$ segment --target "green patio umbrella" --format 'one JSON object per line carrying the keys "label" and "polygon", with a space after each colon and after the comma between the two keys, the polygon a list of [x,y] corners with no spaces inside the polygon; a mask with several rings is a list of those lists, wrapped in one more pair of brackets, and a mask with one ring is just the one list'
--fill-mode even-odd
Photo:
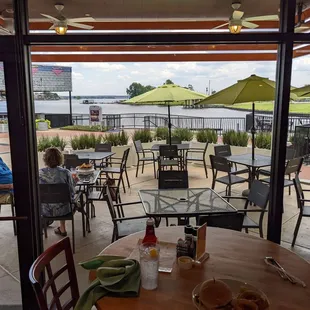
{"label": "green patio umbrella", "polygon": [[255,135],[256,131],[255,126],[255,101],[267,101],[274,100],[275,96],[275,90],[276,84],[275,82],[263,77],[257,76],[253,74],[249,77],[245,79],[241,80],[229,87],[224,89],[205,99],[197,103],[200,105],[215,104],[232,105],[237,103],[252,102],[252,126],[251,130],[252,138],[252,159],[255,160]]}
{"label": "green patio umbrella", "polygon": [[143,94],[134,97],[128,100],[124,101],[124,103],[149,103],[160,104],[160,103],[168,105],[168,117],[169,139],[171,144],[171,120],[170,107],[170,103],[188,100],[200,100],[208,97],[205,95],[174,84],[165,84]]}
{"label": "green patio umbrella", "polygon": [[310,85],[306,85],[306,86],[300,88],[296,88],[291,92],[294,94],[298,97],[302,97],[306,98],[310,97]]}

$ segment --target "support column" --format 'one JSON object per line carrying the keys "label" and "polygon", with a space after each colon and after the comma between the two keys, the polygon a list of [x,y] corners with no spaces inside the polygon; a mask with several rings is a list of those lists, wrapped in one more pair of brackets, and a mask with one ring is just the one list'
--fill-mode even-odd
{"label": "support column", "polygon": [[286,151],[288,121],[289,111],[291,78],[293,49],[293,39],[295,20],[296,0],[281,0],[280,11],[280,31],[288,34],[287,39],[278,46],[278,55],[276,75],[276,97],[273,118],[272,160],[270,190],[270,198],[268,222],[268,240],[275,242],[280,244],[281,240],[283,202],[284,180]]}

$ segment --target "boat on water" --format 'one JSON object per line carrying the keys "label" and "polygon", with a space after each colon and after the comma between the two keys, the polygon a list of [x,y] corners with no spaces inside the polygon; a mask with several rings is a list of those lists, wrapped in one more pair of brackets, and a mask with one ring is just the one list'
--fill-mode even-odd
{"label": "boat on water", "polygon": [[82,104],[95,104],[95,101],[92,99],[84,99],[82,102]]}

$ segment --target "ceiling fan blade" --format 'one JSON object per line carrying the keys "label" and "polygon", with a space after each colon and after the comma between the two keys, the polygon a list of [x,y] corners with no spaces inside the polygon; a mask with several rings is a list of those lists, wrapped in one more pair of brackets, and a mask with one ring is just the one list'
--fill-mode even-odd
{"label": "ceiling fan blade", "polygon": [[50,30],[54,30],[55,28],[55,24],[54,24],[48,29]]}
{"label": "ceiling fan blade", "polygon": [[300,26],[302,27],[296,27],[294,31],[296,32],[294,33],[301,33],[302,32],[310,29],[310,27],[304,26]]}
{"label": "ceiling fan blade", "polygon": [[242,27],[243,26],[250,29],[254,29],[260,26],[258,25],[244,20],[240,23],[242,23]]}
{"label": "ceiling fan blade", "polygon": [[75,22],[73,23],[78,22],[76,23],[82,22],[80,23],[87,22],[95,22],[95,19],[91,17],[83,17],[79,18],[69,18],[68,21],[71,22]]}
{"label": "ceiling fan blade", "polygon": [[264,16],[260,16],[245,18],[246,21],[279,21],[279,19],[278,15],[266,15]]}
{"label": "ceiling fan blade", "polygon": [[90,30],[94,28],[94,27],[89,25],[77,23],[75,23],[68,21],[68,25],[69,25],[73,27],[84,29]]}
{"label": "ceiling fan blade", "polygon": [[225,23],[223,24],[222,24],[211,29],[218,29],[228,25],[230,23]]}
{"label": "ceiling fan blade", "polygon": [[242,18],[244,14],[244,12],[236,10],[235,10],[232,15],[232,19],[234,20],[238,20],[242,19]]}
{"label": "ceiling fan blade", "polygon": [[0,27],[0,36],[3,35],[11,35],[14,33],[12,33],[7,29],[1,26]]}
{"label": "ceiling fan blade", "polygon": [[46,14],[40,13],[41,15],[53,21],[54,22],[59,22],[60,20],[52,16]]}

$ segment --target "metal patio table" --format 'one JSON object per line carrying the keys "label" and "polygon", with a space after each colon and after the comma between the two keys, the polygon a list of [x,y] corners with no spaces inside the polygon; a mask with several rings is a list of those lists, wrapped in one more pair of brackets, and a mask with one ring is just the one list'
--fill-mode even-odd
{"label": "metal patio table", "polygon": [[76,152],[78,153],[74,153],[78,156],[79,159],[89,159],[90,161],[103,160],[111,157],[116,153],[111,152]]}
{"label": "metal patio table", "polygon": [[101,173],[101,171],[99,170],[95,170],[92,175],[83,177],[80,174],[79,179],[79,181],[74,185],[79,188],[78,191],[85,195],[86,199],[85,201],[86,209],[86,230],[91,233],[89,221],[90,216],[89,207],[89,201],[88,196],[89,198],[89,193],[90,187],[96,185],[97,180]]}
{"label": "metal patio table", "polygon": [[169,217],[180,218],[185,217],[187,218],[194,217],[198,218],[199,215],[207,215],[231,213],[238,212],[235,208],[218,194],[210,188],[191,188],[187,189],[160,189],[140,190],[139,195],[143,205],[146,215],[152,217],[156,217],[171,218]]}

